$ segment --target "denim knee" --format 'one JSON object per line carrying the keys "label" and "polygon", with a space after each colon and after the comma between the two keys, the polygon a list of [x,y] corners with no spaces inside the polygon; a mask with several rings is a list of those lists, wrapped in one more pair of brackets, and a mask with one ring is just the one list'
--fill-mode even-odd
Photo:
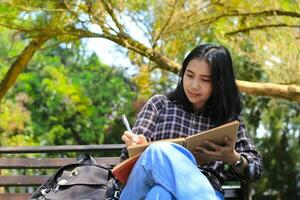
{"label": "denim knee", "polygon": [[179,152],[185,155],[190,160],[195,164],[197,163],[194,156],[193,157],[192,153],[181,145],[175,143],[167,142],[158,142],[151,144],[145,151],[144,153],[149,155],[150,154],[158,154],[168,156],[172,156],[173,153],[177,153]]}
{"label": "denim knee", "polygon": [[155,143],[154,143],[150,145],[149,146],[146,150],[147,151],[159,151],[157,152],[163,151],[171,147],[172,145],[172,143],[166,142],[157,142]]}

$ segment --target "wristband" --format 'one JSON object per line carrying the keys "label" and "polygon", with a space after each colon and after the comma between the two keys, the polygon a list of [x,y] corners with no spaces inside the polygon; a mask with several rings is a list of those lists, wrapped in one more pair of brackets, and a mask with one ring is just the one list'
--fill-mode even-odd
{"label": "wristband", "polygon": [[234,167],[232,168],[238,168],[242,166],[244,161],[242,157],[242,156],[241,154],[239,160],[235,162],[232,166]]}

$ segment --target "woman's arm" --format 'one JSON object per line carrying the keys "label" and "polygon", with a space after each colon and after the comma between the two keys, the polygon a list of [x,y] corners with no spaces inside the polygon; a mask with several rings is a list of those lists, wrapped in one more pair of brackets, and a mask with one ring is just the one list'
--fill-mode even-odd
{"label": "woman's arm", "polygon": [[[125,143],[127,146],[134,143],[140,144],[142,143],[146,143],[147,141],[151,141],[151,135],[155,133],[157,116],[158,114],[158,109],[160,108],[161,102],[161,98],[159,95],[155,95],[157,96],[154,96],[150,99],[148,101],[143,107],[139,114],[138,113],[137,119],[132,130],[133,133],[131,133],[127,131],[125,131],[122,137],[122,139]],[[126,148],[123,148],[121,156],[121,160],[124,160],[128,158],[128,154]],[[133,134],[139,135],[138,140],[139,141],[134,141],[134,137]]]}
{"label": "woman's arm", "polygon": [[262,158],[260,154],[256,149],[252,141],[248,135],[247,135],[245,126],[241,119],[239,119],[240,121],[240,126],[239,128],[237,141],[235,146],[235,150],[242,156],[243,161],[244,161],[242,166],[237,168],[232,168],[239,174],[243,174],[244,170],[250,163],[253,167],[254,172],[254,176],[255,176],[257,180],[261,175],[262,171],[262,164],[263,166]]}
{"label": "woman's arm", "polygon": [[237,137],[237,141],[232,141],[228,138],[224,138],[225,146],[220,146],[210,141],[206,141],[208,145],[212,148],[212,150],[208,150],[200,146],[197,147],[195,153],[194,151],[195,156],[199,156],[203,159],[209,162],[212,161],[222,161],[230,165],[235,172],[240,175],[244,175],[245,170],[250,162],[253,167],[255,177],[257,178],[261,175],[262,167],[262,159],[260,155],[253,144],[251,140],[246,133],[245,126],[239,118],[240,124]]}

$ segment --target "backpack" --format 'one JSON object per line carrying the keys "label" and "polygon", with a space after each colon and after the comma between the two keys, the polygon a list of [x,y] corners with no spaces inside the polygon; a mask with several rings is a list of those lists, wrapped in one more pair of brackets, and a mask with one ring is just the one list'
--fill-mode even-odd
{"label": "backpack", "polygon": [[83,158],[76,163],[63,166],[35,191],[28,200],[115,200],[119,199],[120,185],[114,177],[111,172],[111,168],[107,166],[102,166],[97,164],[95,160],[89,154],[85,154]]}

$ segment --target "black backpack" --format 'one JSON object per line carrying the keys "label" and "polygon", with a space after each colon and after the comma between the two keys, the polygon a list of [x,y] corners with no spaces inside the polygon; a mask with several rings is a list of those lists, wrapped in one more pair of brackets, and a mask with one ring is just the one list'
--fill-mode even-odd
{"label": "black backpack", "polygon": [[89,155],[85,154],[83,158],[76,163],[63,166],[43,184],[34,192],[28,200],[115,200],[119,199],[119,195],[121,186],[114,177],[111,172],[110,167],[98,165],[94,159]]}

